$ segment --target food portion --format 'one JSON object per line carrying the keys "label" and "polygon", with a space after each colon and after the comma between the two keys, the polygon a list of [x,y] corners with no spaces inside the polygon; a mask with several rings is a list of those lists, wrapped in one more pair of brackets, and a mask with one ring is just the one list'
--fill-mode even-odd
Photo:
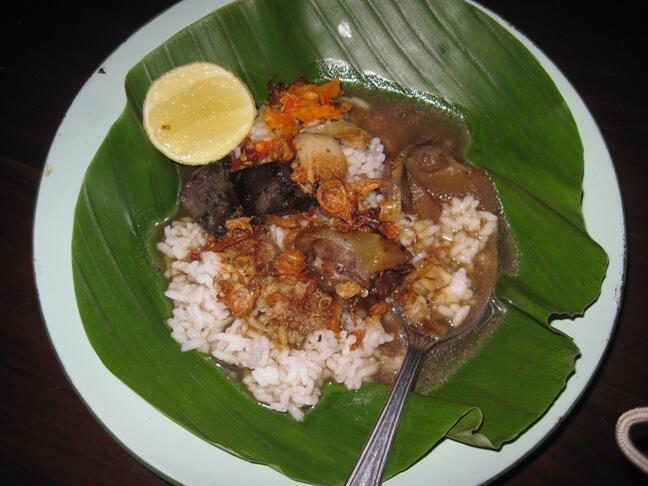
{"label": "food portion", "polygon": [[167,322],[183,351],[198,350],[235,369],[257,401],[302,420],[305,408],[318,403],[321,386],[330,379],[354,390],[367,381],[392,382],[404,355],[402,330],[389,319],[390,305],[396,302],[423,331],[440,336],[477,318],[491,295],[497,268],[498,201],[492,184],[484,172],[459,161],[456,140],[438,135],[433,126],[423,127],[417,117],[396,116],[382,104],[343,93],[338,79],[319,85],[300,79],[289,85],[270,83],[268,100],[261,106],[247,136],[222,159],[196,169],[188,178],[180,197],[181,209],[175,220],[166,226],[158,248],[165,257],[169,286],[165,295],[174,302],[173,315]]}

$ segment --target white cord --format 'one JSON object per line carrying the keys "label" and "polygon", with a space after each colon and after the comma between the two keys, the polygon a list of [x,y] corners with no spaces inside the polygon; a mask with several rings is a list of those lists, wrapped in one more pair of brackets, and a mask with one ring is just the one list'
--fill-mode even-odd
{"label": "white cord", "polygon": [[644,456],[634,445],[630,438],[630,430],[633,425],[640,423],[648,423],[648,407],[641,407],[627,411],[619,417],[616,427],[616,439],[619,447],[626,457],[645,473],[648,473],[648,457]]}

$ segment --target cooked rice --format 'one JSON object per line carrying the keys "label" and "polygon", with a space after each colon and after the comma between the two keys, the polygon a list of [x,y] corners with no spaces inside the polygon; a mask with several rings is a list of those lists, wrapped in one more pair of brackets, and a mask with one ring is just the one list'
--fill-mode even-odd
{"label": "cooked rice", "polygon": [[375,178],[380,178],[383,172],[385,157],[383,145],[378,137],[374,137],[371,141],[369,146],[366,150],[353,148],[343,144],[342,149],[348,163],[349,170],[347,180],[352,181],[362,177]]}
{"label": "cooked rice", "polygon": [[[430,220],[420,220],[412,215],[402,215],[397,223],[400,229],[399,241],[415,255],[413,261],[417,268],[417,279],[411,286],[418,296],[406,312],[409,318],[415,321],[425,317],[432,308],[449,320],[452,326],[459,326],[468,315],[474,302],[470,276],[474,268],[474,260],[478,253],[484,248],[490,237],[497,229],[497,216],[489,212],[478,210],[479,202],[475,197],[468,195],[461,199],[456,197],[444,204],[438,225]],[[441,247],[447,247],[445,260],[439,265],[439,256],[430,257],[434,250]]]}
{"label": "cooked rice", "polygon": [[284,241],[286,233],[285,229],[273,224],[269,224],[269,230],[274,243],[279,249],[283,250],[285,249],[284,245]]}
{"label": "cooked rice", "polygon": [[[238,366],[244,370],[243,381],[256,399],[275,410],[289,413],[299,421],[303,418],[302,407],[313,405],[319,400],[321,386],[329,378],[355,390],[378,370],[378,362],[373,356],[376,347],[393,340],[393,336],[385,332],[377,318],[357,319],[352,325],[349,316],[343,320],[349,325],[336,336],[332,330],[319,330],[309,334],[302,350],[279,346],[253,328],[249,319],[235,319],[223,303],[218,281],[227,279],[228,267],[222,264],[219,252],[201,251],[199,260],[186,261],[193,249],[200,248],[204,243],[203,231],[198,224],[187,221],[175,221],[164,229],[165,239],[158,244],[158,249],[172,260],[166,276],[171,279],[165,295],[174,301],[173,315],[167,321],[172,337],[181,344],[182,351],[196,350],[213,356],[223,362]],[[357,337],[352,333],[360,329],[367,331],[359,346],[354,347]]]}

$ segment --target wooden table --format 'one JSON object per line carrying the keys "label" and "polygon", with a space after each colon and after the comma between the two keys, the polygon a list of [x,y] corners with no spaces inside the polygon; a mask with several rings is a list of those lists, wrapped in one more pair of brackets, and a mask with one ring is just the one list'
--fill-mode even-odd
{"label": "wooden table", "polygon": [[[65,377],[47,337],[38,304],[31,264],[32,217],[40,174],[54,133],[66,110],[85,80],[98,68],[104,58],[141,25],[173,3],[167,0],[145,0],[108,5],[97,2],[78,9],[72,2],[55,2],[41,8],[27,2],[15,4],[16,12],[3,14],[0,64],[2,123],[0,152],[1,244],[2,280],[0,334],[0,375],[2,384],[0,450],[3,482],[160,484],[161,480],[126,453],[92,417]],[[629,2],[614,2],[604,10],[585,2],[490,0],[483,3],[526,33],[559,67],[578,90],[600,126],[614,160],[623,191],[629,235],[629,263],[624,307],[605,361],[585,396],[549,439],[542,446],[500,479],[511,484],[637,484],[646,479],[621,455],[614,441],[614,427],[618,416],[629,408],[648,404],[648,326],[643,309],[648,292],[648,209],[646,203],[648,131],[645,76],[639,52],[645,49],[645,26],[638,25],[640,15]]]}

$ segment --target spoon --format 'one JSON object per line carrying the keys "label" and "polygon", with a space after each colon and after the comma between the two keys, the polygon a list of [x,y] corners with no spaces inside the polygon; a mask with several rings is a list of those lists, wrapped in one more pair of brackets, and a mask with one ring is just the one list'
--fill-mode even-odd
{"label": "spoon", "polygon": [[404,318],[402,309],[393,302],[389,314],[401,322],[406,333],[408,342],[407,349],[400,369],[389,396],[383,408],[380,416],[347,481],[345,486],[372,486],[381,484],[382,476],[409,392],[423,357],[427,354],[434,345],[456,337],[464,332],[468,328],[472,328],[476,318],[471,324],[460,326],[441,337],[431,334],[424,334],[417,330],[415,326]]}

